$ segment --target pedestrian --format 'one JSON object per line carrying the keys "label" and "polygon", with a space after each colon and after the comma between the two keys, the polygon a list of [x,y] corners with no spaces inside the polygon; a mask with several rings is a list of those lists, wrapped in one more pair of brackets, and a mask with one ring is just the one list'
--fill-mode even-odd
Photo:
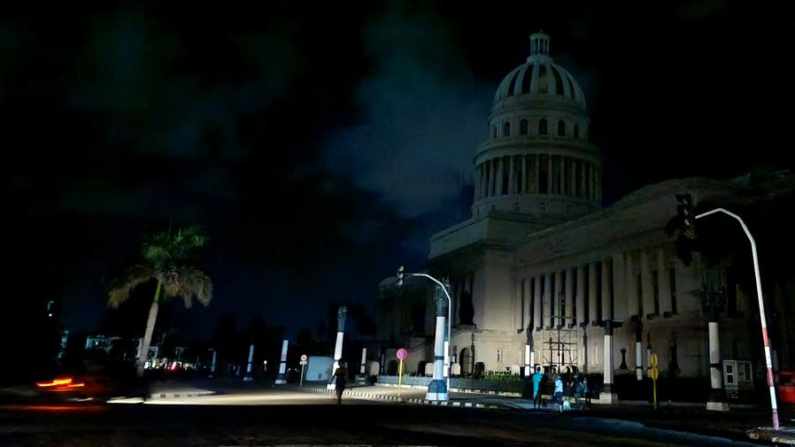
{"label": "pedestrian", "polygon": [[540,367],[536,367],[535,372],[532,376],[533,392],[533,400],[534,408],[541,408],[542,399],[541,398],[540,386],[542,381],[544,377]]}
{"label": "pedestrian", "polygon": [[589,388],[587,378],[586,376],[583,376],[582,380],[581,391],[582,394],[585,399],[586,406],[590,408],[591,400],[590,392]]}
{"label": "pedestrian", "polygon": [[334,373],[335,390],[337,397],[338,405],[341,405],[341,399],[347,383],[348,381],[348,371],[345,362],[340,361],[339,366]]}
{"label": "pedestrian", "polygon": [[574,403],[577,404],[579,403],[579,399],[582,394],[582,379],[579,374],[575,373],[573,384],[574,387],[573,392]]}
{"label": "pedestrian", "polygon": [[561,412],[563,411],[563,381],[560,375],[557,375],[554,384],[554,399],[557,403]]}

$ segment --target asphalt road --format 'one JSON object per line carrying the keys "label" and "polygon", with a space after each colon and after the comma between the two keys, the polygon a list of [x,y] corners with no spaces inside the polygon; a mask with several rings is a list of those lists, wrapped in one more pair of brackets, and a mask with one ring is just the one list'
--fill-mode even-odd
{"label": "asphalt road", "polygon": [[[47,403],[0,405],[0,446],[204,446],[307,445],[506,445],[510,446],[529,445],[545,446],[576,445],[618,446],[629,445],[659,446],[668,445],[727,446],[750,445],[725,439],[650,428],[637,423],[573,414],[502,410],[431,407],[347,399],[341,407],[336,406],[331,396],[281,391],[269,393],[255,393],[249,401],[233,406],[226,400],[223,406],[208,404],[225,396],[193,398],[194,402],[180,402],[141,404]],[[257,405],[249,405],[257,398]]]}

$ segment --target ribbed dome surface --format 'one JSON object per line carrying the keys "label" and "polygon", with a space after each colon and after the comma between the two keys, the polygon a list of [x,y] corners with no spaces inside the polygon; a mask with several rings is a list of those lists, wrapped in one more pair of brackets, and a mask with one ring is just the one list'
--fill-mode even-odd
{"label": "ribbed dome surface", "polygon": [[549,56],[537,57],[531,56],[528,61],[510,72],[503,80],[497,90],[494,101],[498,102],[516,96],[525,96],[529,99],[533,97],[540,99],[544,97],[555,98],[573,101],[577,103],[584,109],[585,101],[582,91],[572,75],[562,67],[554,63]]}

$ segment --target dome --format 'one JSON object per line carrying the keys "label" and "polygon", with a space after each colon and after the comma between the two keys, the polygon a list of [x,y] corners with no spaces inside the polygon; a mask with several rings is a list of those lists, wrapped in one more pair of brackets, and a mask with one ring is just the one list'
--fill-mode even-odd
{"label": "dome", "polygon": [[513,70],[505,77],[498,87],[494,100],[495,104],[513,97],[532,99],[566,100],[577,103],[581,108],[585,110],[585,100],[583,92],[574,78],[566,69],[555,63],[549,55],[549,36],[542,32],[531,35],[531,53],[526,62]]}

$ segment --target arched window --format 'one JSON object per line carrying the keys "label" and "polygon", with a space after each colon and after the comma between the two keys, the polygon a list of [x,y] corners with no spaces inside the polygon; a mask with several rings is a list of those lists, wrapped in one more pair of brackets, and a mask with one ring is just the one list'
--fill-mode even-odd
{"label": "arched window", "polygon": [[558,135],[561,136],[565,136],[566,129],[565,128],[565,122],[562,120],[561,119],[558,123]]}
{"label": "arched window", "polygon": [[573,135],[575,139],[578,138],[579,138],[579,128],[577,124],[574,125]]}
{"label": "arched window", "polygon": [[503,137],[509,137],[510,135],[510,126],[511,128],[510,122],[506,121],[503,125]]}
{"label": "arched window", "polygon": [[522,119],[520,123],[520,134],[523,135],[528,135],[528,120],[526,119]]}
{"label": "arched window", "polygon": [[547,126],[547,120],[543,117],[539,122],[539,134],[542,135],[547,135],[548,131]]}
{"label": "arched window", "polygon": [[496,139],[497,137],[497,128],[498,127],[494,126],[492,128],[492,133],[493,139]]}

